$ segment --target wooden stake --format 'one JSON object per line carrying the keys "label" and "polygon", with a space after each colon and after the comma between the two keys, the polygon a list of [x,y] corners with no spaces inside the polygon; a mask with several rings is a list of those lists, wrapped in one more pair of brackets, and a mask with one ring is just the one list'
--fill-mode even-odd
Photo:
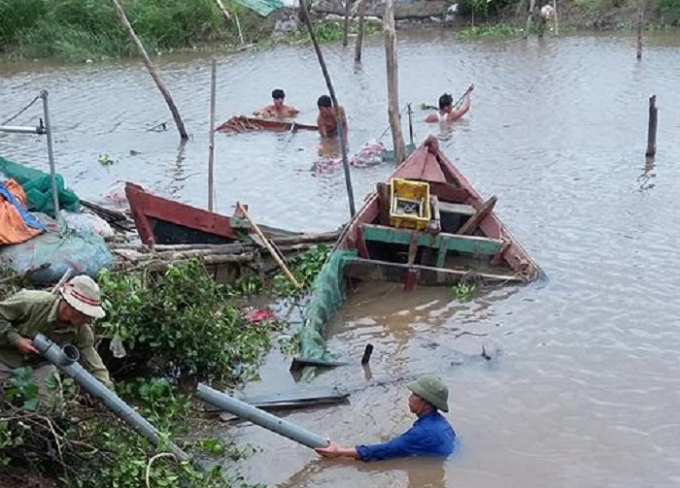
{"label": "wooden stake", "polygon": [[649,111],[648,134],[648,140],[646,153],[646,157],[651,158],[655,157],[656,149],[657,119],[657,115],[658,113],[656,105],[656,95],[652,95],[649,100]]}
{"label": "wooden stake", "polygon": [[358,0],[358,3],[356,5],[358,16],[358,31],[355,46],[355,62],[361,62],[362,52],[362,45],[364,32],[365,14],[367,0]]}
{"label": "wooden stake", "polygon": [[530,0],[529,10],[526,22],[524,31],[523,36],[524,39],[528,38],[529,32],[531,25],[535,8],[535,0]]}
{"label": "wooden stake", "polygon": [[208,210],[212,212],[214,209],[214,162],[215,128],[216,79],[216,60],[213,59],[211,69],[211,87],[210,110],[209,146],[208,177]]}
{"label": "wooden stake", "polygon": [[237,208],[249,222],[256,233],[262,241],[262,242],[289,279],[297,289],[302,288],[302,286],[296,279],[281,258],[265,235],[264,235],[259,227],[250,217],[244,207],[240,203],[236,203]]}
{"label": "wooden stake", "polygon": [[386,61],[387,77],[388,99],[388,115],[392,133],[395,163],[398,165],[404,160],[404,143],[401,125],[399,105],[398,80],[398,66],[396,40],[396,32],[394,16],[394,0],[385,0],[384,28],[385,38]]}
{"label": "wooden stake", "polygon": [[309,13],[306,0],[300,0],[300,5],[303,21],[306,25],[316,53],[334,108],[336,115],[336,122],[338,129],[338,135],[341,149],[343,168],[351,216],[353,217],[356,212],[348,158],[347,153],[347,144],[345,138],[343,123],[340,113],[339,106],[329,73],[327,68],[318,42],[316,37]]}
{"label": "wooden stake", "polygon": [[559,34],[559,24],[558,17],[557,4],[557,0],[553,0],[554,18],[554,35],[557,37]]}
{"label": "wooden stake", "polygon": [[170,110],[182,140],[188,139],[188,135],[178,110],[168,90],[148,55],[142,43],[129,22],[123,9],[118,0],[111,0],[116,14],[132,40],[136,45],[142,57],[143,62],[163,97]]}
{"label": "wooden stake", "polygon": [[636,56],[637,60],[642,60],[642,45],[643,39],[642,32],[644,20],[645,0],[638,0],[637,23],[636,27],[637,31],[637,51]]}
{"label": "wooden stake", "polygon": [[347,47],[348,43],[349,20],[350,18],[350,0],[345,0],[344,24],[343,29],[343,47]]}

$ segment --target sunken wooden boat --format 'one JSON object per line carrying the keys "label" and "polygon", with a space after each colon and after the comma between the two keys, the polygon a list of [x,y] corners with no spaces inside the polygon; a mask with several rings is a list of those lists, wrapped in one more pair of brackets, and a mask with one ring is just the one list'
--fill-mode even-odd
{"label": "sunken wooden boat", "polygon": [[391,174],[386,182],[377,184],[377,188],[347,226],[336,245],[336,250],[356,250],[357,257],[348,262],[344,273],[345,277],[365,280],[402,281],[407,291],[417,285],[449,285],[457,283],[463,278],[486,282],[529,282],[540,276],[540,268],[492,211],[498,199],[494,196],[485,201],[463,175],[440,150],[437,139],[431,136]]}
{"label": "sunken wooden boat", "polygon": [[[147,246],[189,244],[197,245],[202,244],[218,245],[239,242],[252,242],[252,227],[243,216],[236,213],[231,217],[219,214],[161,197],[148,192],[138,185],[127,181],[125,190],[134,222],[141,241]],[[287,237],[300,235],[300,233],[263,225],[258,225],[267,238]]]}
{"label": "sunken wooden boat", "polygon": [[325,348],[325,327],[343,303],[345,284],[349,281],[401,281],[407,291],[417,285],[430,286],[448,286],[461,282],[477,286],[489,283],[528,282],[541,276],[540,268],[501,222],[493,211],[497,200],[495,196],[485,201],[467,180],[439,149],[437,138],[430,136],[384,182],[378,183],[375,191],[367,197],[363,206],[344,228],[327,260],[316,278],[304,314],[303,324],[297,335],[300,348],[300,358],[318,360],[314,365],[334,366],[331,353]]}
{"label": "sunken wooden boat", "polygon": [[215,130],[219,132],[228,133],[235,133],[255,131],[293,132],[300,130],[318,131],[318,127],[315,125],[302,124],[294,121],[290,121],[273,119],[266,119],[243,116],[234,116],[221,124]]}

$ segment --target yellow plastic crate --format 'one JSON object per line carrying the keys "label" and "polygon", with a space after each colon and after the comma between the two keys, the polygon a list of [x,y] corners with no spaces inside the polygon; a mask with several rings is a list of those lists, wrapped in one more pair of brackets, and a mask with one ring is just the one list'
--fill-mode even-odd
{"label": "yellow plastic crate", "polygon": [[430,188],[428,183],[395,178],[390,181],[390,225],[394,227],[421,230],[425,230],[427,227],[431,218],[430,203],[429,205]]}

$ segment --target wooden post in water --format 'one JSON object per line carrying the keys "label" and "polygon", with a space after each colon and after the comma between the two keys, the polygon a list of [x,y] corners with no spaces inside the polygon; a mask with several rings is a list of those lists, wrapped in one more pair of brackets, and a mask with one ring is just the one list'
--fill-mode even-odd
{"label": "wooden post in water", "polygon": [[214,209],[214,162],[215,128],[215,115],[216,93],[216,60],[213,58],[211,65],[211,84],[210,105],[209,150],[208,173],[208,210],[212,212]]}
{"label": "wooden post in water", "polygon": [[166,102],[170,110],[180,135],[181,139],[186,140],[188,136],[179,112],[168,90],[148,55],[143,45],[129,22],[123,9],[118,0],[111,0],[116,14],[132,40],[136,45],[142,57],[143,62]]}
{"label": "wooden post in water", "polygon": [[401,163],[404,159],[404,143],[401,125],[399,105],[398,80],[398,69],[395,20],[394,19],[394,0],[385,0],[385,12],[383,21],[384,25],[386,57],[387,80],[388,96],[388,115],[392,133],[394,156],[394,160],[397,165]]}
{"label": "wooden post in water", "polygon": [[528,38],[529,32],[531,25],[535,8],[535,0],[530,0],[528,16],[525,24],[525,28],[523,34],[523,38],[526,39]]}
{"label": "wooden post in water", "polygon": [[557,0],[553,0],[554,18],[554,35],[557,37],[559,34],[559,24],[558,15],[557,4]]}
{"label": "wooden post in water", "polygon": [[649,111],[648,134],[648,140],[646,154],[646,158],[654,158],[656,151],[657,118],[658,111],[656,105],[656,95],[654,95],[649,98]]}
{"label": "wooden post in water", "polygon": [[364,32],[365,14],[367,0],[358,0],[356,5],[358,17],[358,31],[356,40],[355,45],[355,62],[361,62],[362,52],[362,45]]}
{"label": "wooden post in water", "polygon": [[350,0],[345,0],[344,24],[343,27],[343,47],[347,47],[348,43],[348,35],[349,27],[350,11],[351,5]]}
{"label": "wooden post in water", "polygon": [[644,19],[645,4],[645,0],[638,0],[637,20],[636,24],[637,36],[637,52],[636,56],[637,60],[642,60],[642,48],[643,38],[642,34]]}
{"label": "wooden post in water", "polygon": [[300,4],[303,20],[307,27],[323,74],[336,115],[336,122],[338,129],[338,134],[342,157],[343,168],[351,216],[353,217],[356,212],[348,158],[347,153],[347,143],[344,132],[343,121],[340,113],[339,106],[329,73],[327,68],[317,39],[314,30],[307,5],[306,0],[300,0]]}

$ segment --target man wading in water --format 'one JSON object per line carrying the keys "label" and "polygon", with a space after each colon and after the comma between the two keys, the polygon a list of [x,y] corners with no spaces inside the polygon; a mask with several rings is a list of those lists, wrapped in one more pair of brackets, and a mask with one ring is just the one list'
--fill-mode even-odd
{"label": "man wading in water", "polygon": [[439,99],[438,103],[439,109],[437,113],[430,114],[426,117],[425,122],[433,123],[434,122],[452,122],[461,118],[464,114],[468,112],[470,108],[470,94],[474,89],[474,85],[470,85],[463,98],[464,98],[462,103],[459,108],[454,108],[453,103],[453,97],[449,94],[443,94]]}
{"label": "man wading in water", "polygon": [[266,106],[252,113],[253,115],[268,118],[276,117],[281,118],[288,118],[296,116],[299,112],[296,108],[284,104],[285,94],[282,89],[274,89],[271,94],[273,101],[272,105]]}
{"label": "man wading in water", "polygon": [[412,456],[446,457],[452,453],[455,446],[456,434],[448,421],[439,411],[448,412],[448,389],[438,378],[426,376],[406,385],[412,393],[408,400],[410,411],[415,414],[418,418],[410,429],[403,434],[385,443],[369,445],[358,445],[352,448],[341,447],[329,438],[329,447],[315,449],[322,457],[347,457],[364,461],[373,461]]}
{"label": "man wading in water", "polygon": [[[332,106],[331,99],[328,95],[323,95],[318,99],[317,104],[319,112],[317,122],[318,130],[322,137],[333,138],[338,136],[338,129],[335,109]],[[343,107],[339,105],[338,109],[342,126],[343,140],[347,138],[348,125],[345,112]]]}

